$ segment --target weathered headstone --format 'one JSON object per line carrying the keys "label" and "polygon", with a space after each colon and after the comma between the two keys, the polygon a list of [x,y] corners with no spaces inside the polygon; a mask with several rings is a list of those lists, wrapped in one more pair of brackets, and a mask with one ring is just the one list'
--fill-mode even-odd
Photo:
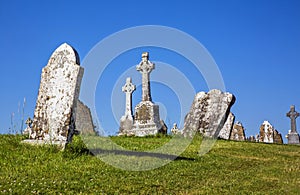
{"label": "weathered headstone", "polygon": [[281,144],[283,144],[283,141],[282,136],[275,128],[274,133],[274,143]]}
{"label": "weathered headstone", "polygon": [[126,97],[125,114],[121,117],[120,122],[119,135],[128,135],[130,130],[132,129],[133,124],[132,105],[132,94],[135,89],[135,85],[133,85],[130,77],[128,77],[125,84],[122,88],[122,90],[126,95]]}
{"label": "weathered headstone", "polygon": [[92,117],[90,109],[82,102],[79,99],[77,103],[76,115],[76,119],[75,123],[76,129],[82,135],[95,135],[96,133],[95,128]]}
{"label": "weathered headstone", "polygon": [[176,123],[174,123],[172,128],[171,131],[172,135],[175,135],[180,134],[180,130],[178,128]]}
{"label": "weathered headstone", "polygon": [[291,119],[291,131],[290,129],[287,136],[286,136],[288,140],[288,144],[300,144],[299,135],[297,132],[296,125],[296,119],[299,115],[299,113],[295,111],[295,107],[293,104],[290,108],[290,111],[285,115]]}
{"label": "weathered headstone", "polygon": [[281,134],[273,127],[269,121],[264,121],[260,127],[259,135],[258,133],[256,136],[255,142],[256,141],[257,142],[269,143],[273,143],[282,144],[283,142]]}
{"label": "weathered headstone", "polygon": [[75,130],[75,116],[78,98],[80,90],[80,86],[83,74],[83,68],[80,67],[79,57],[76,51],[72,47],[65,43],[64,43],[54,51],[49,60],[47,66],[44,67],[42,71],[40,86],[35,109],[33,122],[32,126],[32,130],[29,136],[31,139],[25,142],[31,142],[35,140],[36,143],[45,143],[64,144],[71,141],[73,135]]}
{"label": "weathered headstone", "polygon": [[31,134],[31,129],[33,121],[32,120],[29,116],[25,123],[27,126],[25,130],[23,132],[24,135],[28,135]]}
{"label": "weathered headstone", "polygon": [[155,134],[159,133],[162,127],[160,120],[159,111],[159,106],[154,104],[151,99],[150,84],[150,74],[151,72],[155,67],[154,63],[150,62],[149,59],[149,53],[145,51],[142,55],[142,60],[136,67],[137,71],[139,71],[142,75],[142,100],[139,104],[135,106],[135,112],[133,128],[129,131],[126,131],[130,134],[137,136],[155,135]]}
{"label": "weathered headstone", "polygon": [[245,130],[241,122],[237,121],[239,122],[236,122],[233,126],[233,128],[230,135],[230,140],[241,141],[245,141]]}
{"label": "weathered headstone", "polygon": [[262,125],[260,126],[259,141],[259,142],[270,143],[274,143],[274,129],[272,125],[267,121],[264,121]]}
{"label": "weathered headstone", "polygon": [[[207,93],[203,92],[199,92],[195,97],[191,107],[190,112],[186,116],[184,123],[183,133],[185,137],[194,134],[192,133],[197,131],[207,137],[211,137],[218,138],[220,132],[227,120],[229,115],[231,106],[235,103],[235,98],[232,94],[228,93],[223,93],[219,90],[213,89]],[[232,123],[230,118],[228,123]]]}

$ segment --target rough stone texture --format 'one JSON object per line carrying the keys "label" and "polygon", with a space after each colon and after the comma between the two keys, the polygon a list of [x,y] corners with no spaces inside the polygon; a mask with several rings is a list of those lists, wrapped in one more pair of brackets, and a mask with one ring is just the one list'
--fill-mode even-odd
{"label": "rough stone texture", "polygon": [[184,124],[183,132],[184,136],[191,136],[194,132],[198,131],[205,136],[210,137],[214,137],[214,138],[218,137],[221,130],[224,126],[230,112],[230,107],[235,103],[235,98],[232,94],[228,93],[223,93],[219,90],[213,89],[207,93],[203,92],[199,92],[195,97],[191,107],[190,112],[186,116]]}
{"label": "rough stone texture", "polygon": [[168,128],[164,121],[165,120],[160,120],[161,130],[160,128],[159,133],[163,134],[167,134]]}
{"label": "rough stone texture", "polygon": [[259,138],[259,142],[269,143],[273,143],[274,141],[273,136],[274,132],[274,128],[273,127],[268,121],[264,121],[262,125],[260,127]]}
{"label": "rough stone texture", "polygon": [[271,143],[276,143],[281,144],[283,143],[281,134],[271,125],[269,121],[264,121],[260,127],[260,130],[258,138],[258,142]]}
{"label": "rough stone texture", "polygon": [[224,125],[219,134],[219,138],[227,140],[230,138],[230,134],[232,130],[235,118],[235,116],[230,112]]}
{"label": "rough stone texture", "polygon": [[134,123],[133,128],[129,131],[128,132],[137,136],[155,135],[155,134],[159,133],[160,130],[162,126],[160,122],[159,111],[159,107],[152,102],[150,101],[143,101],[136,105],[135,108],[135,112]]}
{"label": "rough stone texture", "polygon": [[230,140],[241,141],[245,141],[245,130],[241,122],[238,122],[234,124],[233,127],[233,128],[230,135]]}
{"label": "rough stone texture", "polygon": [[77,103],[76,116],[76,123],[75,121],[76,130],[80,132],[80,134],[85,135],[95,135],[96,133],[94,124],[92,118],[91,112],[89,108],[82,102],[79,99]]}
{"label": "rough stone texture", "polygon": [[282,136],[275,128],[274,133],[274,143],[281,144],[283,144],[283,141]]}
{"label": "rough stone texture", "polygon": [[144,52],[142,55],[142,60],[136,67],[137,71],[139,71],[142,75],[142,100],[139,104],[135,106],[135,112],[133,128],[132,129],[127,131],[127,134],[138,136],[154,135],[162,131],[163,126],[160,121],[159,110],[159,106],[154,104],[151,99],[150,84],[150,75],[151,71],[155,68],[155,65],[151,62],[149,60],[149,56],[148,52]]}
{"label": "rough stone texture", "polygon": [[71,141],[75,128],[75,117],[77,102],[80,90],[80,86],[83,74],[83,69],[79,65],[79,58],[77,52],[72,47],[65,43],[64,43],[54,51],[48,62],[47,66],[43,68],[41,78],[40,86],[35,109],[33,122],[32,126],[32,130],[29,137],[34,140],[43,140],[44,142],[61,143],[63,144]]}
{"label": "rough stone texture", "polygon": [[299,113],[295,111],[295,107],[293,104],[290,108],[290,111],[286,114],[291,120],[291,130],[288,131],[288,135],[286,135],[286,137],[288,140],[288,144],[300,144],[300,139],[299,135],[297,131],[296,124],[296,119],[299,115]]}

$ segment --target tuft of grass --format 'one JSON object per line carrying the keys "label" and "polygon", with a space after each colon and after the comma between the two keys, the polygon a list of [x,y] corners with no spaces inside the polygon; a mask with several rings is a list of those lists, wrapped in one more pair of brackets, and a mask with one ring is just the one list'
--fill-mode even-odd
{"label": "tuft of grass", "polygon": [[[34,146],[19,143],[25,137],[12,135],[0,135],[0,193],[9,194],[116,194],[191,194],[300,194],[300,146],[253,143],[218,140],[210,152],[202,156],[197,155],[203,138],[197,136],[179,158],[164,166],[153,170],[140,172],[121,170],[104,163],[95,156],[90,155],[81,137],[74,137],[73,143],[68,145],[64,151],[59,150],[56,146]],[[136,137],[110,137],[109,139],[121,146],[134,151],[147,151],[161,146],[171,140],[170,136],[140,138]],[[105,144],[108,138],[103,138]]]}

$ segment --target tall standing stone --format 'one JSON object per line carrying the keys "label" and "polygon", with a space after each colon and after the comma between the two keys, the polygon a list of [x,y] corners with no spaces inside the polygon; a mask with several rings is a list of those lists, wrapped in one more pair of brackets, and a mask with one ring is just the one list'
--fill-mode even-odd
{"label": "tall standing stone", "polygon": [[142,55],[142,61],[136,66],[136,70],[139,71],[142,75],[142,100],[139,104],[135,106],[135,112],[133,128],[129,133],[137,136],[154,135],[160,132],[160,131],[162,127],[160,120],[159,111],[159,106],[154,104],[152,101],[151,97],[150,88],[150,74],[151,72],[155,67],[154,63],[150,62],[149,59],[149,53],[145,51]]}
{"label": "tall standing stone", "polygon": [[296,127],[296,119],[299,115],[299,113],[295,111],[295,107],[293,104],[290,108],[290,111],[285,115],[291,119],[291,130],[289,130],[289,132],[287,136],[286,136],[288,140],[288,144],[300,144],[299,135],[297,132]]}
{"label": "tall standing stone", "polygon": [[132,105],[132,94],[135,89],[136,89],[135,85],[133,85],[130,77],[128,77],[125,84],[122,88],[122,91],[126,94],[126,98],[125,103],[126,101],[125,108],[125,114],[121,117],[120,122],[119,135],[128,134],[127,132],[132,129],[133,124]]}
{"label": "tall standing stone", "polygon": [[83,74],[83,68],[80,67],[79,57],[76,51],[68,44],[64,43],[54,51],[48,62],[47,66],[43,68],[41,78],[40,86],[38,94],[32,127],[32,130],[29,137],[34,140],[42,140],[41,142],[46,142],[65,144],[71,140],[75,130],[75,117],[77,102],[79,95],[81,82]]}

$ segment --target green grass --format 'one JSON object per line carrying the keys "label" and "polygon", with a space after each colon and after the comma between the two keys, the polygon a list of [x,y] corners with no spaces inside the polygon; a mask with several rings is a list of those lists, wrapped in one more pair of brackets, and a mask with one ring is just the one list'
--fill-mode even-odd
{"label": "green grass", "polygon": [[[73,144],[67,147],[66,151],[60,151],[54,146],[33,146],[20,143],[22,136],[6,135],[0,135],[0,194],[76,194],[80,193],[87,194],[158,194],[300,194],[300,146],[238,142],[218,140],[210,152],[202,156],[198,155],[201,139],[198,135],[192,143],[179,158],[162,167],[148,171],[129,171],[118,169],[103,162],[96,157],[88,153],[80,139],[75,138]],[[169,141],[171,137],[152,137],[146,138],[124,137],[112,137],[111,140],[125,148],[138,152],[154,149]]]}

